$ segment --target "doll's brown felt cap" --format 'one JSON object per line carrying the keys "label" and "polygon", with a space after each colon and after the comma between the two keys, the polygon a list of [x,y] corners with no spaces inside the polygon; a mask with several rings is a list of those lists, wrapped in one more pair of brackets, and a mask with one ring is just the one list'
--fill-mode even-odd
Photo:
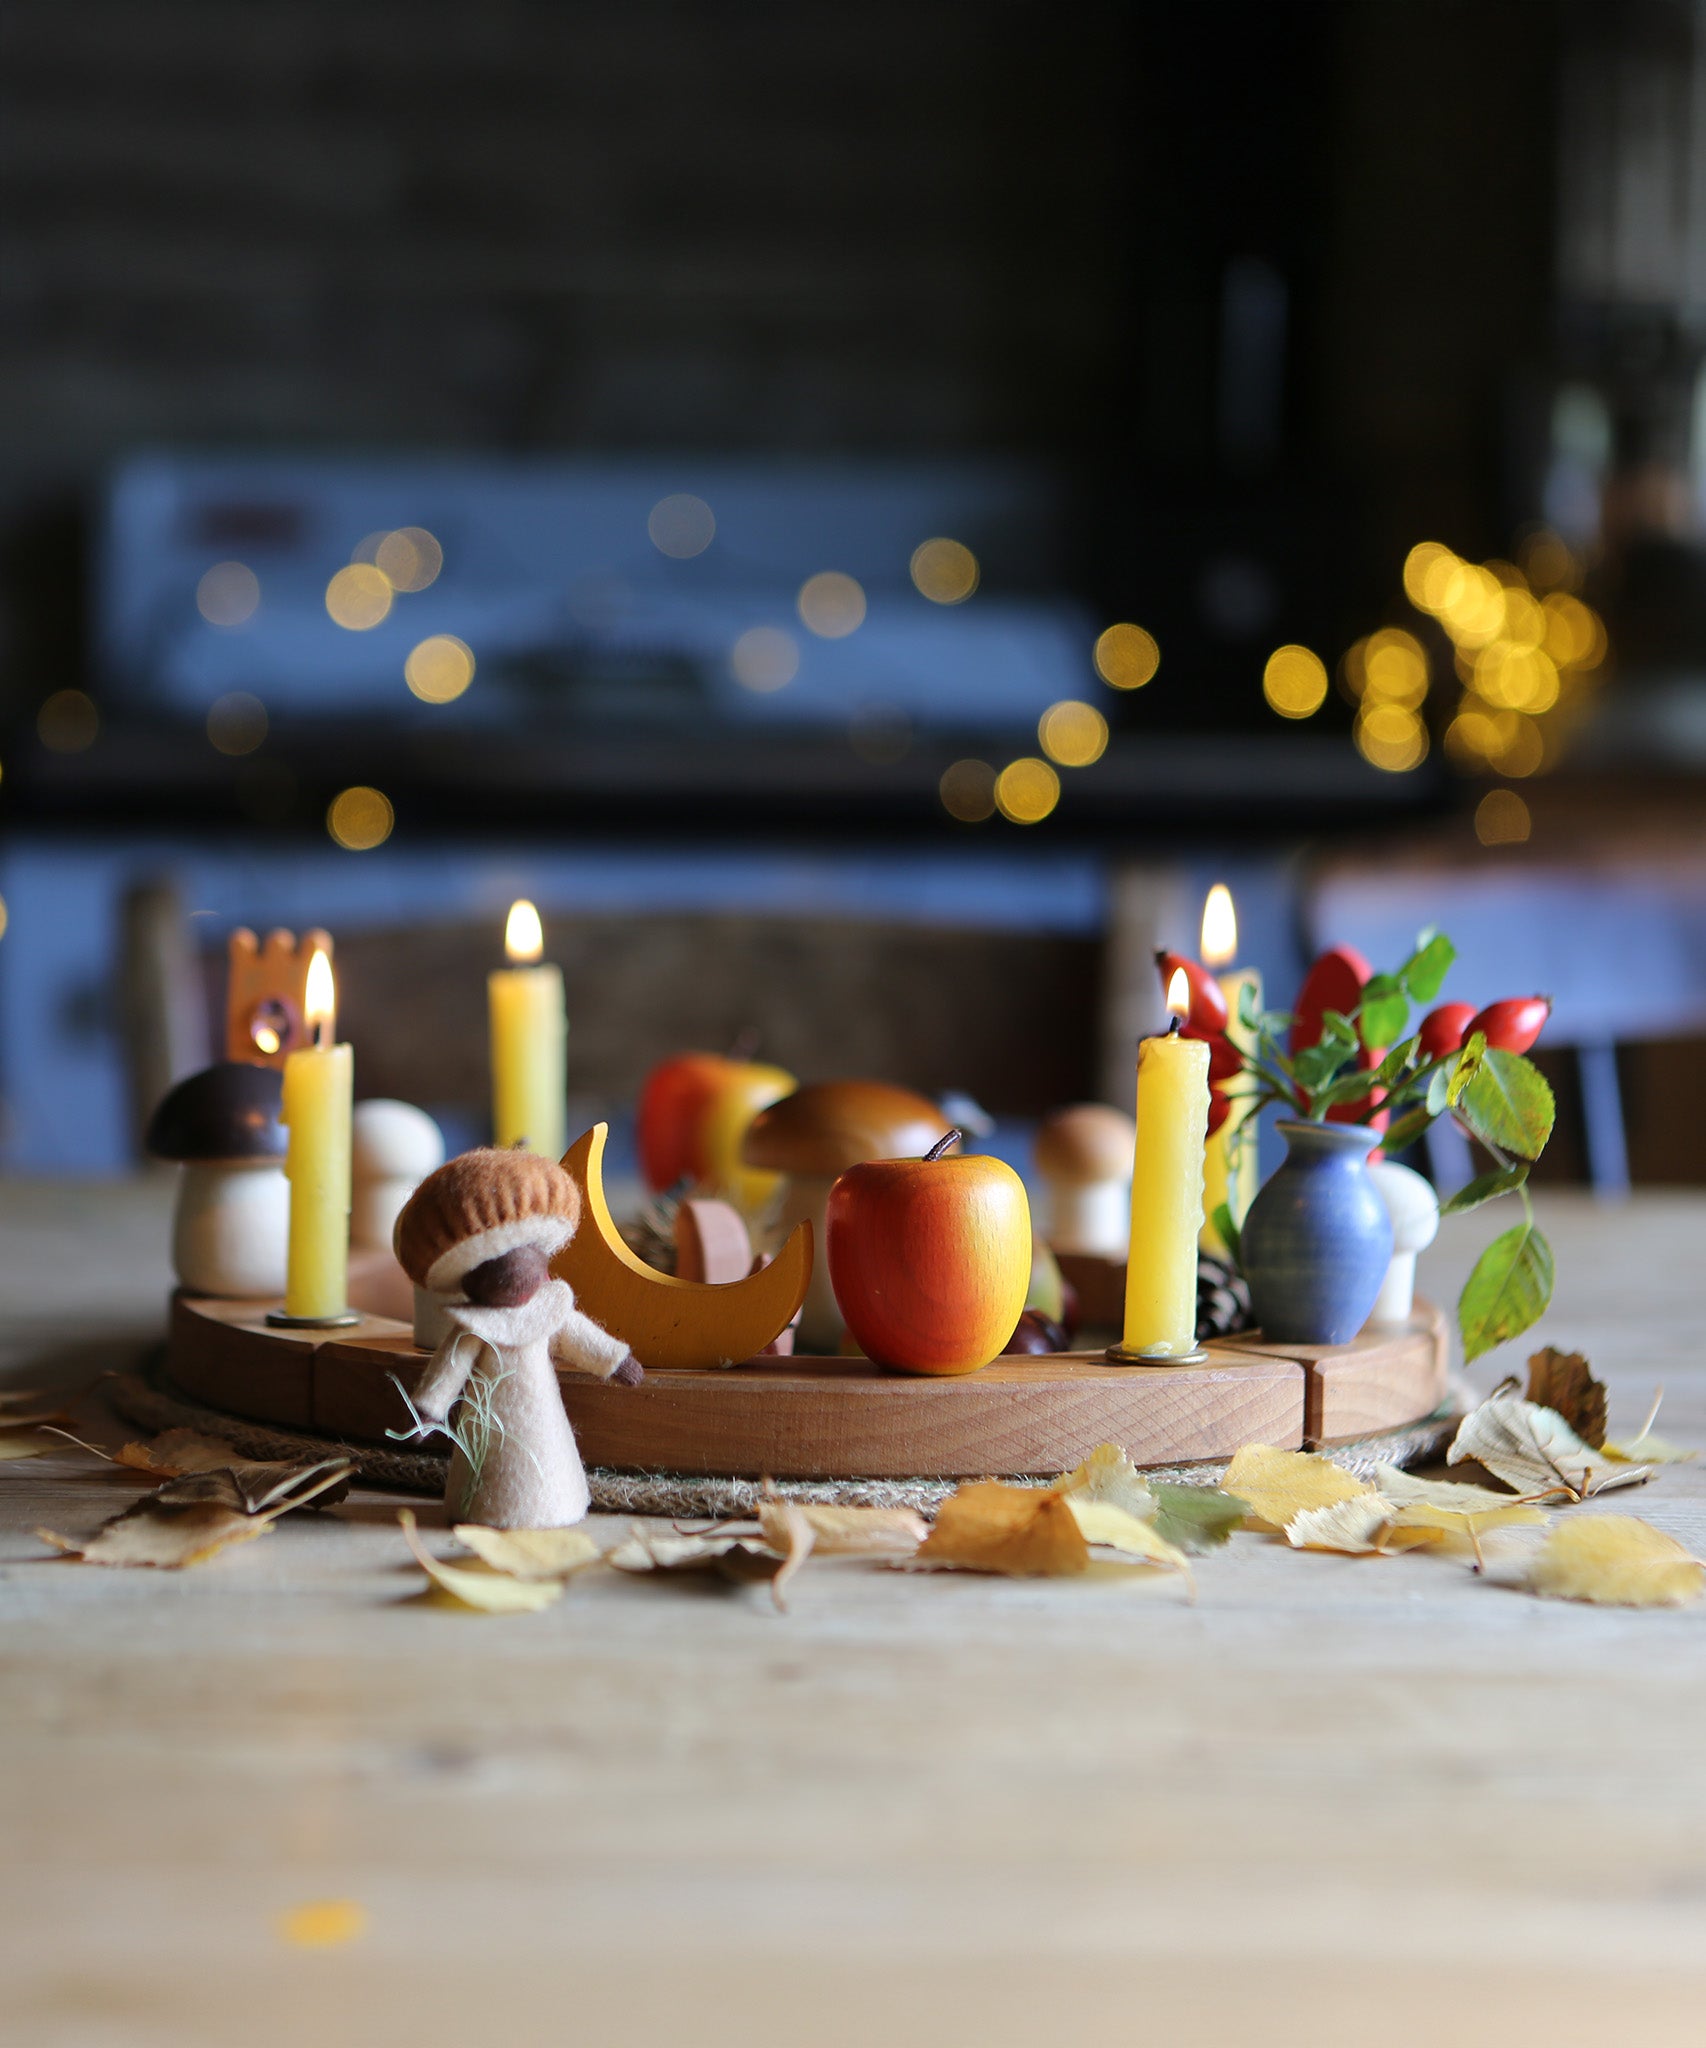
{"label": "doll's brown felt cap", "polygon": [[575,1181],[556,1162],[525,1151],[485,1148],[461,1154],[427,1176],[400,1212],[394,1231],[394,1251],[412,1282],[440,1294],[455,1292],[474,1268],[523,1246],[534,1246],[550,1257],[573,1237],[581,1215],[581,1195]]}

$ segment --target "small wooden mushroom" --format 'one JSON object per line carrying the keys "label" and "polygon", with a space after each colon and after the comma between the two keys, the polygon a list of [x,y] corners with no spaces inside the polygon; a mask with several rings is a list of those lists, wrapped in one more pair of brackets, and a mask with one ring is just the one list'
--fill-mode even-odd
{"label": "small wooden mushroom", "polygon": [[1089,1103],[1062,1108],[1043,1121],[1035,1145],[1035,1169],[1047,1188],[1043,1234],[1054,1252],[1125,1259],[1129,1250],[1131,1189],[1136,1130],[1132,1117],[1107,1105]]}
{"label": "small wooden mushroom", "polygon": [[760,1111],[747,1131],[741,1156],[747,1166],[786,1175],[777,1241],[805,1219],[813,1225],[813,1270],[801,1317],[799,1341],[804,1349],[822,1353],[838,1349],[844,1322],[831,1284],[825,1247],[825,1211],[831,1186],[847,1168],[872,1160],[923,1156],[952,1129],[933,1102],[908,1090],[872,1080],[809,1084]]}
{"label": "small wooden mushroom", "polygon": [[461,1155],[429,1176],[411,1196],[397,1221],[395,1249],[410,1280],[441,1299],[450,1328],[414,1392],[420,1430],[441,1430],[455,1442],[445,1497],[454,1519],[505,1528],[566,1526],[583,1518],[590,1504],[589,1487],[557,1382],[556,1365],[630,1383],[643,1376],[626,1346],[577,1309],[568,1283],[550,1276],[549,1260],[572,1240],[581,1218],[581,1191],[557,1163],[520,1150],[479,1150]]}
{"label": "small wooden mushroom", "polygon": [[395,1099],[375,1098],[356,1103],[352,1117],[352,1197],[350,1235],[353,1249],[390,1250],[398,1215],[419,1183],[444,1162],[444,1138],[433,1119],[415,1106]]}
{"label": "small wooden mushroom", "polygon": [[245,1300],[279,1297],[285,1288],[289,1225],[289,1189],[283,1170],[288,1137],[280,1121],[282,1078],[279,1068],[243,1062],[222,1062],[178,1082],[157,1105],[146,1132],[145,1145],[152,1156],[179,1162],[181,1171],[173,1223],[172,1264],[180,1285],[192,1293]]}
{"label": "small wooden mushroom", "polygon": [[1385,1204],[1392,1224],[1394,1251],[1369,1320],[1386,1325],[1406,1323],[1412,1312],[1417,1254],[1437,1236],[1440,1210],[1435,1189],[1421,1174],[1394,1161],[1379,1161],[1366,1168]]}

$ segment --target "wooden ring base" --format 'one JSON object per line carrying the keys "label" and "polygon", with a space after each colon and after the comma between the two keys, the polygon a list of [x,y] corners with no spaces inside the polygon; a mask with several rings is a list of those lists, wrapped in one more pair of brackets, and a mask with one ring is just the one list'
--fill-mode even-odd
{"label": "wooden ring base", "polygon": [[[1108,1440],[1122,1444],[1140,1467],[1225,1459],[1250,1441],[1288,1448],[1334,1444],[1406,1425],[1435,1413],[1446,1394],[1447,1348],[1444,1317],[1420,1301],[1409,1323],[1334,1348],[1266,1344],[1256,1335],[1210,1342],[1202,1364],[1109,1365],[1101,1351],[1004,1358],[969,1376],[923,1377],[891,1373],[860,1359],[762,1358],[726,1371],[656,1371],[634,1388],[562,1373],[563,1400],[588,1465],[715,1476],[817,1479],[1056,1474]],[[398,1386],[412,1390],[428,1361],[406,1324],[370,1313],[346,1333],[268,1327],[268,1304],[180,1295],[173,1300],[166,1370],[176,1387],[206,1405],[242,1418],[345,1440],[379,1442],[411,1420]]]}

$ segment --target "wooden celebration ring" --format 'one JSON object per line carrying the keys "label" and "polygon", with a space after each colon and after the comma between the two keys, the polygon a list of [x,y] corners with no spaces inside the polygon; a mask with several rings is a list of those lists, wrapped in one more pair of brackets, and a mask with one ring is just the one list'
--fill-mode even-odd
{"label": "wooden celebration ring", "polygon": [[[1259,1334],[1209,1342],[1204,1364],[1173,1367],[1113,1366],[1098,1352],[1003,1358],[973,1375],[935,1379],[887,1372],[861,1359],[762,1358],[726,1371],[659,1371],[634,1388],[562,1373],[563,1400],[588,1465],[643,1471],[797,1479],[1050,1475],[1068,1468],[1104,1441],[1119,1442],[1141,1466],[1225,1459],[1249,1441],[1289,1448],[1329,1445],[1412,1424],[1436,1412],[1446,1394],[1447,1348],[1444,1317],[1421,1301],[1409,1324],[1329,1348],[1264,1343]],[[398,1384],[411,1390],[427,1362],[406,1324],[369,1313],[354,1328],[329,1333],[268,1327],[265,1304],[180,1295],[173,1299],[165,1372],[183,1394],[230,1415],[347,1441],[378,1442],[410,1421]]]}

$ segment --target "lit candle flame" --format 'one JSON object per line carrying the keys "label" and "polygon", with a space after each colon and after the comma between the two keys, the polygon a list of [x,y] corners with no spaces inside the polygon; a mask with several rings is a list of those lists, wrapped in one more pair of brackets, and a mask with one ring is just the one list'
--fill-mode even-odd
{"label": "lit candle flame", "polygon": [[1181,1018],[1188,1016],[1190,1009],[1190,996],[1189,981],[1183,967],[1175,969],[1169,981],[1166,993],[1166,1006],[1171,1013]]}
{"label": "lit candle flame", "polygon": [[534,904],[524,898],[511,905],[506,925],[505,940],[506,955],[511,964],[532,964],[541,960],[544,944],[541,922]]}
{"label": "lit candle flame", "polygon": [[304,1016],[311,1040],[317,1046],[329,1043],[335,1011],[335,991],[329,957],[323,950],[316,948],[312,955],[305,979],[304,996]]}
{"label": "lit candle flame", "polygon": [[1237,954],[1238,938],[1236,914],[1231,893],[1225,884],[1216,882],[1208,893],[1202,916],[1200,954],[1204,964],[1212,968],[1230,966]]}

